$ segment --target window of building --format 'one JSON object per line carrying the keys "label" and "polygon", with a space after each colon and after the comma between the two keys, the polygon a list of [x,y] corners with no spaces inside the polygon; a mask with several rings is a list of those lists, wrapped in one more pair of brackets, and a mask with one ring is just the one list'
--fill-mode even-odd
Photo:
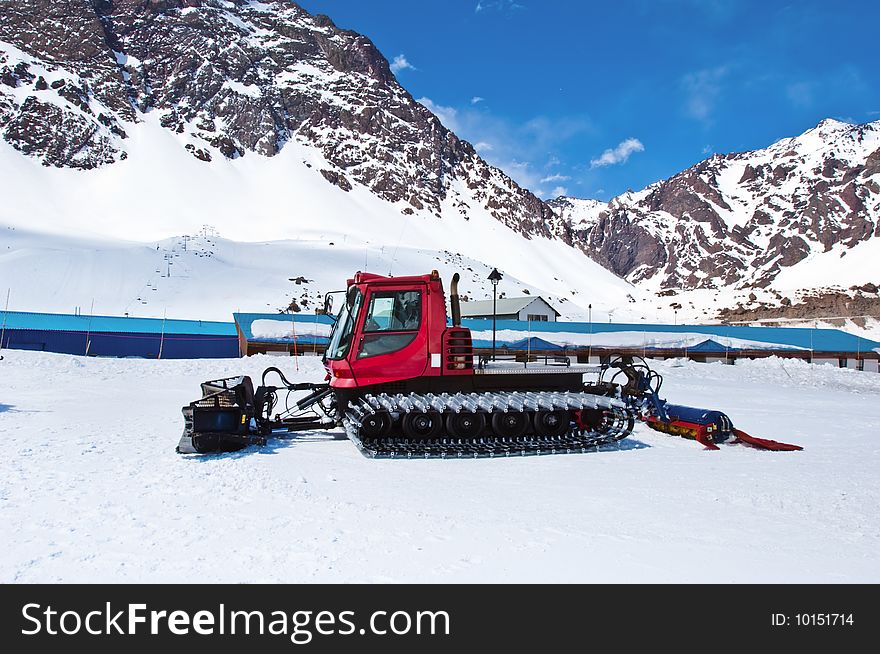
{"label": "window of building", "polygon": [[543,314],[527,314],[527,321],[548,321],[548,316]]}

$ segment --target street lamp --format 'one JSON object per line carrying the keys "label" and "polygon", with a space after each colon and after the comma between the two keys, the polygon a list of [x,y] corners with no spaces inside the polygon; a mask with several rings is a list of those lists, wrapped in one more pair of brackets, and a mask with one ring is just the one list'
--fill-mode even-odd
{"label": "street lamp", "polygon": [[495,361],[496,345],[496,325],[497,303],[497,287],[498,283],[502,278],[502,274],[494,267],[488,278],[493,286],[493,328],[492,351],[492,360]]}
{"label": "street lamp", "polygon": [[587,361],[588,365],[591,362],[592,350],[593,333],[592,312],[592,303],[588,304],[590,331],[590,338],[588,352],[588,357]]}

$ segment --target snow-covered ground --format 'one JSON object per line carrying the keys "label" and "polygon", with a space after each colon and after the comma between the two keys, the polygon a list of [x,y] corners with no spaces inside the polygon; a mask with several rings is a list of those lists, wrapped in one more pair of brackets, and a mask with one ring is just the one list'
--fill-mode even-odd
{"label": "snow-covered ground", "polygon": [[292,379],[320,380],[320,362],[265,357],[236,360],[171,361],[96,359],[6,350],[0,366],[0,434],[5,446],[0,468],[0,520],[4,533],[0,582],[310,582],[516,582],[880,582],[880,496],[876,477],[880,464],[880,375],[771,359],[732,365],[657,362],[666,380],[662,391],[670,401],[724,410],[748,433],[804,445],[802,453],[770,453],[733,445],[711,453],[691,441],[659,434],[641,426],[620,448],[579,455],[462,461],[377,461],[365,459],[340,433],[314,433],[229,455],[182,457],[173,452],[182,427],[181,406],[198,395],[199,381],[244,372],[256,376],[266,365],[282,363]]}

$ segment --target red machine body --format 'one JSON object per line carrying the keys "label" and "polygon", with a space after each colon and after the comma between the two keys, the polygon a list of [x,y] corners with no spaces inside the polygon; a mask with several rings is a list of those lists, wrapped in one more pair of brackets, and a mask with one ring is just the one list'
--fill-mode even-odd
{"label": "red machine body", "polygon": [[457,326],[447,326],[446,300],[440,275],[435,271],[428,275],[392,277],[360,272],[347,282],[346,307],[342,310],[327,353],[327,363],[331,387],[342,389],[358,388],[418,378],[461,375],[473,375],[473,354],[470,330]]}

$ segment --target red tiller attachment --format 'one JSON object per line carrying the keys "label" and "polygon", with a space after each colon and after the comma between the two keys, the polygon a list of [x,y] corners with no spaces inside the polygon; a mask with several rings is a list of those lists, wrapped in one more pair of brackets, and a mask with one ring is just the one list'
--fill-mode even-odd
{"label": "red tiller attachment", "polygon": [[619,385],[622,398],[640,411],[640,416],[651,428],[661,432],[695,440],[711,450],[719,450],[718,443],[735,444],[739,443],[761,449],[773,451],[794,451],[803,450],[800,446],[754,437],[734,427],[729,417],[723,412],[680,405],[672,405],[659,397],[663,377],[650,368],[645,360],[637,357],[622,356],[603,366],[603,376],[605,370],[617,370],[610,383],[606,383],[601,376],[597,388],[607,387],[618,388],[613,383],[618,376],[625,376],[627,383]]}
{"label": "red tiller attachment", "polygon": [[[650,414],[643,418],[649,427],[661,432],[695,440],[710,450],[719,450],[718,443],[747,445],[755,448],[773,451],[794,451],[803,450],[801,446],[751,436],[744,431],[734,428],[729,418],[723,413],[673,405],[667,405],[670,420],[665,421],[658,417]],[[687,415],[691,420],[681,419],[680,414]]]}

